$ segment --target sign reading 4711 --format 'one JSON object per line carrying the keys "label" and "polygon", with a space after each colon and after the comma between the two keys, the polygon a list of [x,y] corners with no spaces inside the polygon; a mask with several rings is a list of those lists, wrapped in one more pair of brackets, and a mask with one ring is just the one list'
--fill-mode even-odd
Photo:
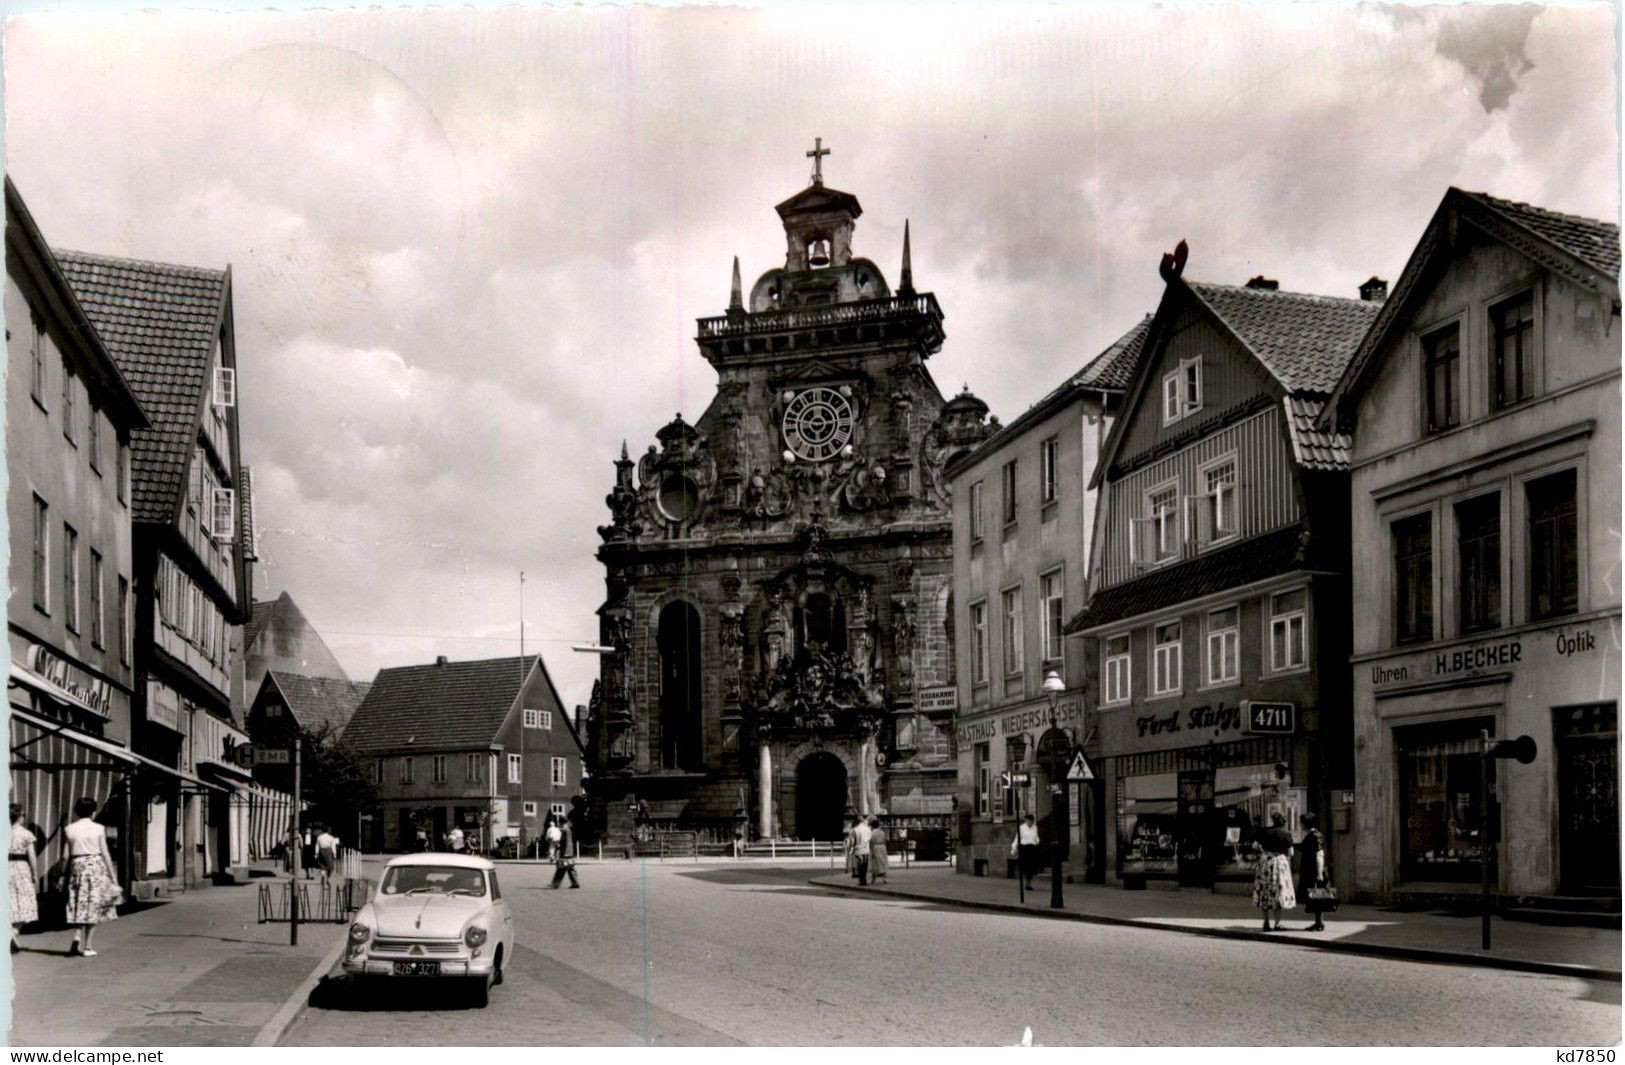
{"label": "sign reading 4711", "polygon": [[1294,734],[1296,721],[1295,704],[1286,702],[1242,701],[1245,732],[1256,734],[1289,735]]}

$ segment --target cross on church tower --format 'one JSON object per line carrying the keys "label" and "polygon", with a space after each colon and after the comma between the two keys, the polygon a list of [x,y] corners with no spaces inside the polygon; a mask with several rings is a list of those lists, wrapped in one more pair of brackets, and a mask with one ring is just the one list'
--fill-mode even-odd
{"label": "cross on church tower", "polygon": [[821,186],[823,182],[821,169],[822,157],[831,154],[831,150],[821,148],[821,137],[815,137],[815,148],[805,153],[806,157],[814,159],[815,170],[812,179],[812,184]]}

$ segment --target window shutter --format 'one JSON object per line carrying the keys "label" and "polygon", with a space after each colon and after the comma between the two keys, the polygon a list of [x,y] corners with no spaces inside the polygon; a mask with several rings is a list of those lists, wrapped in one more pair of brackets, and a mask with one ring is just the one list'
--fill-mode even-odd
{"label": "window shutter", "polygon": [[1139,565],[1143,560],[1142,546],[1140,542],[1140,521],[1132,518],[1128,523],[1128,557],[1131,565]]}
{"label": "window shutter", "polygon": [[235,407],[236,403],[235,394],[235,368],[216,365],[214,375],[213,404],[218,407]]}
{"label": "window shutter", "polygon": [[1218,502],[1218,492],[1213,492],[1197,497],[1193,500],[1196,504],[1196,538],[1198,543],[1207,544],[1213,540],[1217,531],[1216,510]]}
{"label": "window shutter", "polygon": [[1182,367],[1183,371],[1185,393],[1183,398],[1185,411],[1189,412],[1200,408],[1202,401],[1202,364],[1200,358],[1196,358],[1184,363]]}
{"label": "window shutter", "polygon": [[189,473],[188,494],[188,501],[194,505],[202,503],[202,483],[204,456],[201,448],[195,448]]}
{"label": "window shutter", "polygon": [[1198,513],[1202,496],[1183,496],[1181,500],[1181,548],[1184,544],[1192,542],[1193,538],[1199,538],[1199,518]]}
{"label": "window shutter", "polygon": [[1168,422],[1176,420],[1180,415],[1179,376],[1176,372],[1166,376],[1163,381],[1163,421]]}

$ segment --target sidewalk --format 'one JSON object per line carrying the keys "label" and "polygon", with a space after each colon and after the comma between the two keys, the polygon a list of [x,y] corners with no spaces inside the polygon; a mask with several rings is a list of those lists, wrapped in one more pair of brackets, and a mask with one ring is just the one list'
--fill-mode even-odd
{"label": "sidewalk", "polygon": [[140,904],[95,931],[95,958],[68,957],[72,929],[23,935],[23,952],[12,956],[13,987],[11,1045],[72,1046],[248,1046],[340,941],[346,926],[332,923],[300,925],[298,946],[290,948],[288,924],[257,924],[257,885],[272,880],[255,878],[246,885],[207,887],[175,896],[171,901]]}
{"label": "sidewalk", "polygon": [[1416,960],[1487,966],[1619,981],[1621,977],[1621,932],[1617,929],[1603,930],[1492,919],[1492,951],[1481,951],[1478,916],[1436,912],[1400,912],[1377,907],[1346,905],[1326,918],[1327,930],[1315,934],[1302,931],[1312,920],[1299,908],[1286,913],[1287,931],[1263,933],[1260,914],[1246,897],[1197,889],[1128,891],[1116,886],[1064,884],[1064,910],[1050,910],[1050,882],[1042,877],[1021,905],[1016,880],[999,877],[973,877],[941,867],[894,868],[886,885],[859,887],[851,877],[839,874],[811,879],[814,886],[1011,913],[1152,928]]}

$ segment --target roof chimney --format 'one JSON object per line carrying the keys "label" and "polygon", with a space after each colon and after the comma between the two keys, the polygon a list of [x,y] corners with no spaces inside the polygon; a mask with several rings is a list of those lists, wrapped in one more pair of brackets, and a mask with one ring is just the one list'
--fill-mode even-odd
{"label": "roof chimney", "polygon": [[1257,275],[1250,279],[1246,283],[1246,287],[1250,289],[1269,291],[1277,291],[1279,287],[1278,280],[1266,278],[1262,275]]}
{"label": "roof chimney", "polygon": [[448,656],[440,655],[436,657],[435,665],[438,667],[445,667],[448,663]]}
{"label": "roof chimney", "polygon": [[1371,302],[1384,302],[1387,296],[1388,284],[1384,279],[1373,276],[1359,286],[1358,290],[1361,300]]}

